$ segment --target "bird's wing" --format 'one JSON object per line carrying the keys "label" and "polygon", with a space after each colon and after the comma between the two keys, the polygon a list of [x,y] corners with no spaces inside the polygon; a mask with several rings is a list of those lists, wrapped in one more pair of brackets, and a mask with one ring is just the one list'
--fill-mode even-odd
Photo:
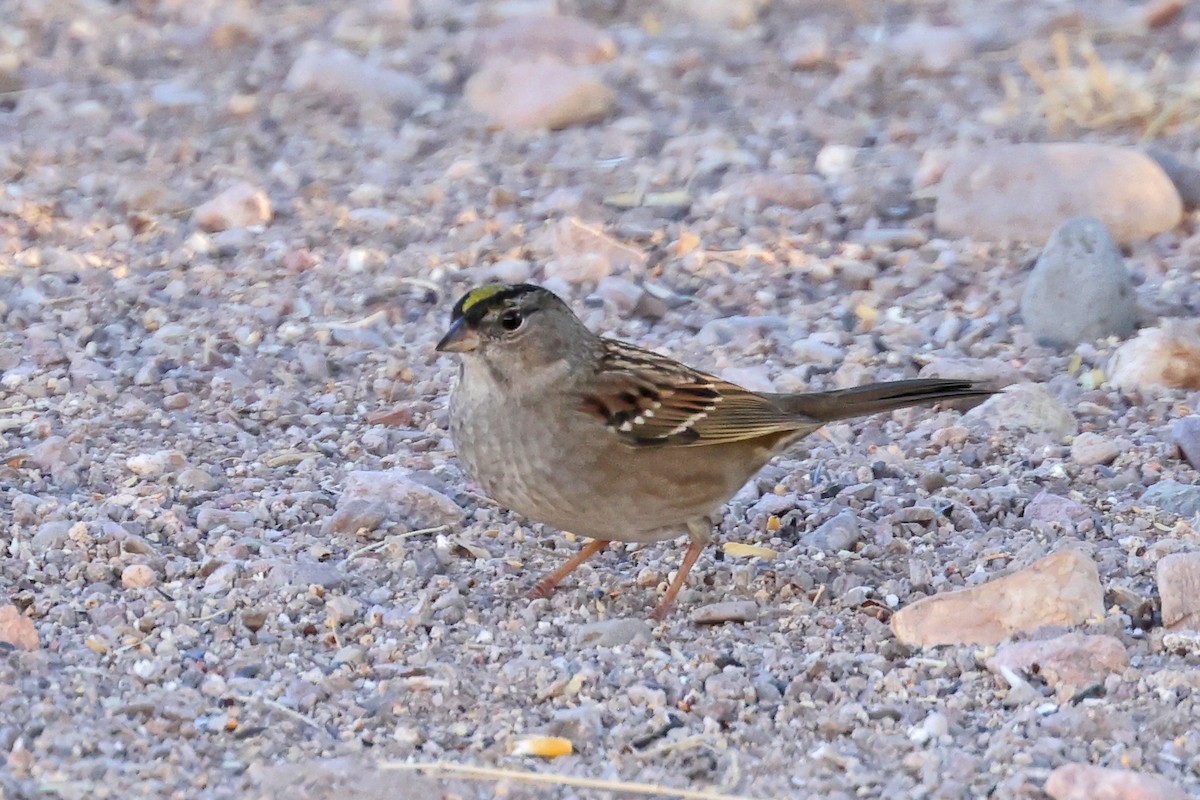
{"label": "bird's wing", "polygon": [[686,366],[664,356],[614,340],[604,340],[605,348],[596,382],[583,397],[582,409],[600,420],[625,443],[635,446],[703,446],[758,438],[820,427],[816,421],[780,408],[774,400]]}

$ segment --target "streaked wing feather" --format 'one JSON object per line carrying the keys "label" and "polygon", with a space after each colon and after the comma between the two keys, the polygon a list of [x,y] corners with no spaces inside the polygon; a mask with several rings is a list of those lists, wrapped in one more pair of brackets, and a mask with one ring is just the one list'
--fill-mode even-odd
{"label": "streaked wing feather", "polygon": [[602,421],[627,444],[638,446],[703,446],[751,439],[810,427],[810,421],[782,410],[771,400],[652,352],[613,340],[605,340],[606,347],[597,381],[597,388],[584,399],[583,408]]}

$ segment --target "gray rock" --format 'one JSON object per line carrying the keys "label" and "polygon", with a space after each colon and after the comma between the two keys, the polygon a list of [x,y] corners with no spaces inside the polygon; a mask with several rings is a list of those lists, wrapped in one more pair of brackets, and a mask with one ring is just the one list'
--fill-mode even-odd
{"label": "gray rock", "polygon": [[600,647],[614,647],[628,644],[636,640],[650,641],[653,637],[650,626],[644,620],[629,618],[619,618],[584,624],[577,629],[577,637],[579,644]]}
{"label": "gray rock", "polygon": [[1200,168],[1180,161],[1170,154],[1158,148],[1150,147],[1145,151],[1168,176],[1176,188],[1185,208],[1190,210],[1200,208]]}
{"label": "gray rock", "polygon": [[1172,439],[1185,459],[1193,468],[1200,469],[1200,416],[1194,415],[1176,420],[1173,424],[1171,433]]}
{"label": "gray rock", "polygon": [[1200,485],[1187,485],[1171,480],[1163,480],[1153,485],[1143,493],[1140,500],[1142,504],[1154,506],[1162,510],[1177,514],[1184,517],[1193,517],[1200,512]]}
{"label": "gray rock", "polygon": [[804,537],[812,544],[827,552],[835,553],[852,549],[855,543],[859,541],[861,534],[859,522],[853,510],[845,509]]}
{"label": "gray rock", "polygon": [[603,732],[602,708],[594,703],[574,708],[563,709],[555,712],[547,730],[548,735],[562,737],[568,739],[579,749],[597,744]]}
{"label": "gray rock", "polygon": [[1021,303],[1021,313],[1026,326],[1039,342],[1064,349],[1110,335],[1128,336],[1136,329],[1135,296],[1132,283],[1121,252],[1102,222],[1090,217],[1076,217],[1065,222],[1054,231],[1040,256],[1028,281]]}

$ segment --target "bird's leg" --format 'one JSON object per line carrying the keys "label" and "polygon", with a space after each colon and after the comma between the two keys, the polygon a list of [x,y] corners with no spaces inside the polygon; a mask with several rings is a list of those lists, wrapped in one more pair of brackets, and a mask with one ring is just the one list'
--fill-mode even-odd
{"label": "bird's leg", "polygon": [[530,599],[548,598],[554,591],[559,583],[586,560],[602,550],[610,544],[610,540],[593,539],[583,546],[577,554],[571,558],[559,568],[541,580],[529,594]]}
{"label": "bird's leg", "polygon": [[712,521],[706,518],[689,521],[688,525],[690,542],[681,564],[665,595],[656,608],[653,615],[658,620],[664,619],[670,608],[676,596],[684,584],[689,573],[702,552],[712,539]]}

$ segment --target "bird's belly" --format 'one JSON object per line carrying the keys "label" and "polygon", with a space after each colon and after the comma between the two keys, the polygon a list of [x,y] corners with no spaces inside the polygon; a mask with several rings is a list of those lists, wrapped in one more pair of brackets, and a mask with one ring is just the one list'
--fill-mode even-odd
{"label": "bird's belly", "polygon": [[476,445],[471,452],[458,452],[464,467],[492,499],[526,517],[582,536],[622,541],[656,541],[681,534],[688,520],[710,515],[732,496],[770,454],[764,454],[757,464],[745,464],[745,459],[721,446],[682,448],[632,448],[609,442],[589,447],[587,440],[576,441],[545,419],[541,425],[506,426],[503,430],[463,430],[470,422],[462,418],[452,421],[452,436],[457,440],[466,433]]}

